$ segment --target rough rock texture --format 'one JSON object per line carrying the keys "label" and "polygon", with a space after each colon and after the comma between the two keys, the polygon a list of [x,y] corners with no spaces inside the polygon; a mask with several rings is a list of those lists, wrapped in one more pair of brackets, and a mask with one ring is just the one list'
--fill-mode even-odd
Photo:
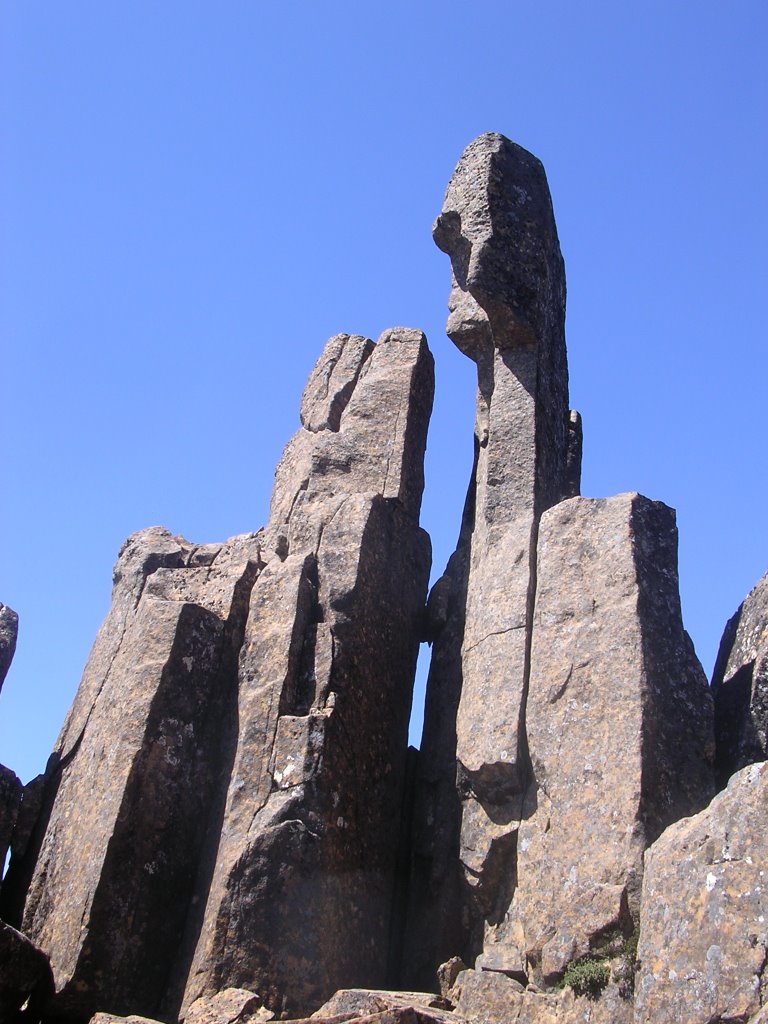
{"label": "rough rock texture", "polygon": [[549,506],[576,491],[580,449],[576,427],[569,429],[567,365],[564,336],[565,280],[550,197],[543,168],[536,158],[500,135],[486,133],[466,148],[452,177],[433,233],[438,246],[451,257],[452,280],[447,331],[456,346],[477,363],[476,457],[458,548],[429,602],[441,613],[431,621],[434,643],[417,792],[414,846],[414,900],[410,917],[409,980],[426,984],[438,963],[457,951],[457,935],[468,931],[469,917],[481,917],[487,907],[463,899],[461,886],[495,892],[497,867],[485,854],[505,840],[492,807],[504,805],[523,791],[528,773],[524,726],[538,516]]}
{"label": "rough rock texture", "polygon": [[210,997],[204,997],[194,1002],[190,1007],[182,1024],[242,1024],[257,1024],[274,1020],[274,1014],[262,1005],[261,997],[247,990],[228,988]]}
{"label": "rough rock texture", "polygon": [[45,1003],[53,987],[50,965],[47,956],[20,933],[4,923],[0,922],[0,1022],[12,1021],[17,1011],[30,999],[29,1019],[34,1020],[33,1016]]}
{"label": "rough rock texture", "polygon": [[0,690],[1,690],[15,652],[18,632],[18,614],[6,605],[0,603]]}
{"label": "rough rock texture", "polygon": [[768,762],[743,768],[705,810],[670,827],[646,853],[639,949],[641,968],[637,983],[635,1024],[712,1024],[758,1017],[768,1002],[768,874],[768,837],[763,826],[768,812]]}
{"label": "rough rock texture", "polygon": [[750,593],[726,626],[721,642],[712,679],[712,689],[715,700],[716,766],[719,785],[723,787],[734,772],[747,765],[768,758],[768,574],[766,574]]}
{"label": "rough rock texture", "polygon": [[573,498],[543,514],[539,534],[537,585],[526,724],[533,769],[507,882],[515,890],[509,911],[487,926],[482,962],[550,983],[557,981],[569,962],[633,932],[638,919],[643,853],[668,824],[703,807],[712,794],[712,712],[706,678],[682,626],[677,581],[677,534],[673,509],[633,493],[606,499]]}
{"label": "rough rock texture", "polygon": [[28,887],[22,929],[50,955],[57,989],[57,1012],[80,1018],[106,1006],[115,1012],[154,1012],[164,991],[171,958],[187,912],[217,776],[224,718],[232,701],[235,659],[244,624],[248,593],[260,563],[260,540],[250,534],[216,547],[196,548],[157,527],[129,537],[116,563],[112,607],[96,641],[79,690],[46,772],[41,814],[21,862],[14,858],[3,890],[13,908]]}
{"label": "rough rock texture", "polygon": [[0,764],[0,872],[1,872],[9,848],[19,812],[22,796],[22,784],[16,775],[9,769]]}
{"label": "rough rock texture", "polygon": [[324,1018],[335,1017],[351,1020],[367,1015],[392,1010],[409,1008],[429,1012],[432,1019],[449,1023],[455,1018],[450,1011],[451,1005],[446,999],[433,993],[356,989],[339,990],[321,1007],[313,1014],[313,1018]]}
{"label": "rough rock texture", "polygon": [[[187,938],[193,955],[183,1004],[231,985],[258,991],[272,1010],[308,1013],[345,984],[386,984],[410,701],[430,560],[429,538],[418,527],[426,433],[433,393],[433,362],[421,332],[399,329],[384,333],[375,347],[352,338],[344,343],[342,370],[339,338],[331,338],[309,382],[302,405],[303,429],[290,441],[277,471],[267,541],[277,553],[255,584],[239,666],[238,739],[222,823],[222,834],[203,919]],[[346,358],[352,348],[360,365]]]}

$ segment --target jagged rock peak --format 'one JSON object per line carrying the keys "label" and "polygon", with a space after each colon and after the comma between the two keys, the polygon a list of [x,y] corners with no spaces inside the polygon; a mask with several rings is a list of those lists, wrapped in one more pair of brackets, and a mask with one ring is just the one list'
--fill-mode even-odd
{"label": "jagged rock peak", "polygon": [[15,653],[18,631],[18,614],[6,605],[0,602],[0,691]]}

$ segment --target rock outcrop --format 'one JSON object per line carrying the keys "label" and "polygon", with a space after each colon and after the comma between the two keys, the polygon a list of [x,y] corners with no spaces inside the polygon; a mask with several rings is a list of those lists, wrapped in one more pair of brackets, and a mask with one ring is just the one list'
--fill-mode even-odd
{"label": "rock outcrop", "polygon": [[520,980],[555,983],[569,963],[620,934],[631,935],[637,919],[643,849],[671,822],[702,807],[712,794],[712,707],[703,673],[682,624],[677,587],[676,534],[672,510],[636,495],[600,501],[580,499],[581,421],[569,408],[564,331],[565,282],[546,178],[538,160],[498,135],[483,135],[468,147],[453,174],[433,235],[452,260],[448,335],[478,365],[476,459],[457,549],[430,596],[428,622],[434,642],[415,802],[411,906],[406,941],[406,981],[428,986],[439,962],[453,955]]}
{"label": "rock outcrop", "polygon": [[712,679],[712,690],[715,702],[716,767],[719,785],[724,786],[733,773],[747,765],[768,758],[768,574],[766,574],[750,593],[725,627]]}
{"label": "rock outcrop", "polygon": [[[21,802],[22,786],[14,772],[0,763],[0,873],[3,868],[17,819]],[[0,691],[15,653],[18,629],[18,615],[9,607],[0,602]]]}
{"label": "rock outcrop", "polygon": [[638,954],[641,966],[637,982],[635,1024],[708,1024],[757,1018],[768,1004],[768,874],[768,837],[763,826],[768,808],[768,762],[742,768],[704,812],[671,826],[647,852]]}
{"label": "rock outcrop", "polygon": [[[486,134],[467,147],[451,179],[433,237],[452,261],[448,335],[477,366],[475,459],[456,550],[427,597],[431,542],[419,525],[425,443],[434,387],[432,358],[422,332],[396,327],[377,340],[341,333],[329,339],[304,388],[298,429],[277,467],[268,523],[261,532],[196,546],[158,526],[130,536],[117,558],[111,607],[46,770],[23,789],[13,774],[0,769],[0,854],[10,841],[12,857],[1,895],[0,970],[0,1015],[32,1024],[255,1024],[292,1018],[295,1024],[669,1024],[768,1023],[764,835],[768,762],[749,765],[715,798],[713,700],[680,616],[675,512],[636,493],[600,499],[580,497],[582,418],[569,409],[563,266],[545,173],[536,158],[500,135]],[[768,576],[727,626],[715,673],[720,778],[768,754]],[[432,644],[422,751],[408,751],[407,736],[418,644]],[[0,605],[0,671],[15,640],[15,615]]]}

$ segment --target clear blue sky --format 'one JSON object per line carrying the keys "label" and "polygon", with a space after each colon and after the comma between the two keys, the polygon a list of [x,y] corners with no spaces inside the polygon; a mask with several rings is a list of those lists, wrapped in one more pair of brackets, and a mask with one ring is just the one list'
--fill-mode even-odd
{"label": "clear blue sky", "polygon": [[22,617],[17,656],[0,698],[0,759],[26,780],[43,768],[109,600],[112,564],[125,535],[156,523],[201,543],[258,528],[266,518],[274,465],[295,427],[302,385],[327,336],[342,330],[375,336],[398,323],[425,329],[435,355],[438,391],[429,444],[423,523],[432,535],[438,576],[454,544],[471,459],[473,368],[443,336],[450,268],[429,237],[449,175],[463,147],[481,131],[498,130],[539,155],[547,168],[568,275],[568,329],[572,403],[585,417],[584,493],[596,497],[635,489],[678,508],[683,614],[708,672],[725,622],[768,566],[766,449],[766,53],[768,4],[760,2],[417,2],[251,2],[4,0],[0,53],[2,314],[0,597]]}

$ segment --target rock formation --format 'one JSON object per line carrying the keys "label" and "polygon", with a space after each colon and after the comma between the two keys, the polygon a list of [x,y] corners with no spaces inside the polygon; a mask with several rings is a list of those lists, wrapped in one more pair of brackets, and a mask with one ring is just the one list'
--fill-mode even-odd
{"label": "rock formation", "polygon": [[452,595],[435,637],[417,789],[408,981],[429,985],[437,963],[452,953],[522,980],[558,981],[569,962],[599,947],[610,932],[632,932],[637,918],[643,850],[667,824],[702,807],[711,794],[712,722],[706,680],[682,625],[677,588],[676,532],[673,511],[635,495],[595,502],[570,496],[578,493],[581,427],[579,415],[568,411],[567,372],[563,332],[565,283],[546,179],[538,161],[499,135],[485,135],[467,147],[453,175],[435,229],[435,241],[450,255],[453,273],[447,330],[454,343],[478,363],[476,458],[459,544],[439,587]]}
{"label": "rock formation", "polygon": [[[16,823],[21,802],[22,786],[14,772],[0,763],[0,871],[2,871]],[[18,615],[9,607],[0,602],[0,691],[15,653],[18,630]]]}
{"label": "rock formation", "polygon": [[712,679],[712,690],[715,702],[716,766],[719,784],[724,786],[732,774],[744,766],[768,758],[768,574],[766,574],[750,593],[727,624],[721,642]]}
{"label": "rock formation", "polygon": [[[581,418],[569,408],[564,326],[565,280],[548,187],[540,162],[502,136],[487,133],[468,146],[451,179],[433,237],[452,261],[448,335],[477,366],[475,460],[455,552],[427,598],[431,544],[419,525],[425,443],[433,391],[433,361],[421,332],[397,327],[377,340],[342,333],[328,340],[303,392],[299,428],[277,467],[268,525],[222,544],[193,545],[157,526],[131,536],[118,556],[111,607],[46,770],[23,790],[14,775],[0,775],[0,840],[11,842],[12,861],[1,890],[0,1006],[25,1024],[145,1023],[242,1024],[292,1019],[299,1024],[587,1024],[768,1022],[764,973],[768,950],[764,905],[766,764],[747,766],[714,801],[713,701],[680,616],[674,511],[635,493],[600,499],[580,497]],[[715,680],[720,778],[765,756],[768,587],[763,579],[726,628]],[[419,640],[432,644],[422,749],[407,751],[408,720]]]}

